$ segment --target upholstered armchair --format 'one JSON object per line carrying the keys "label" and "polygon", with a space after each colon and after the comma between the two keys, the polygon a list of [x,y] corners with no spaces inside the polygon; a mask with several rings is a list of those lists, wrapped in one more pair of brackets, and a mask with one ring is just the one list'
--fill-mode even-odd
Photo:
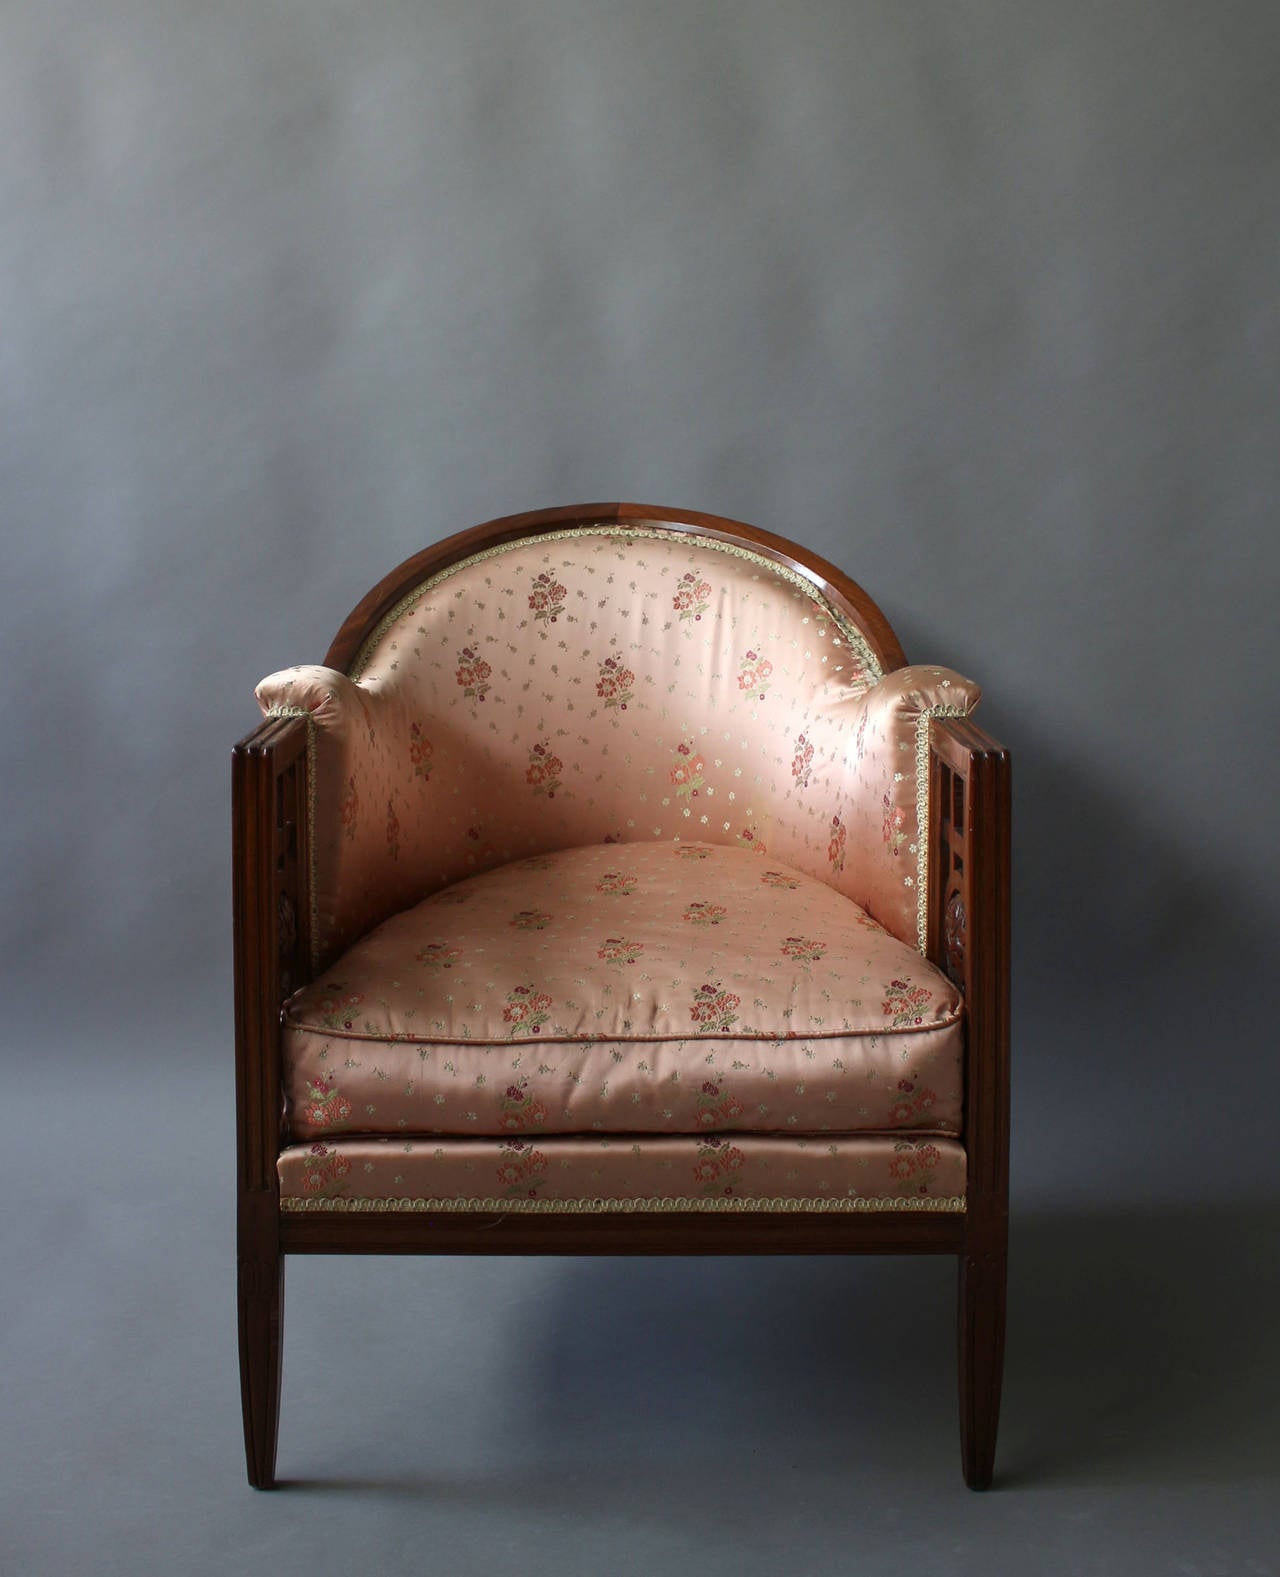
{"label": "upholstered armchair", "polygon": [[233,755],[241,1378],[249,1482],[273,1485],[280,1387],[283,1256],[340,1253],[931,1253],[958,1257],[960,1413],[964,1477],[976,1489],[991,1482],[1002,1366],[1007,1221],[1009,757],[971,721],[978,687],[948,668],[909,665],[884,616],[857,584],[801,547],[729,520],[671,510],[607,503],[512,517],[457,535],[409,560],[373,589],[342,626],[324,662],[271,675],[256,690],[264,718]]}

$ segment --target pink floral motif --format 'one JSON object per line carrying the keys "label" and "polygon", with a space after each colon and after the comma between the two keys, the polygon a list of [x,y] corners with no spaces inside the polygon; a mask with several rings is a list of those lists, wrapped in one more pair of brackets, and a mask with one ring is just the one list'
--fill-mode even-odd
{"label": "pink floral motif", "polygon": [[603,873],[595,887],[597,893],[609,895],[630,895],[635,889],[639,879],[636,875],[612,871]]}
{"label": "pink floral motif", "polygon": [[753,824],[743,828],[736,836],[735,842],[741,847],[757,854],[767,854],[767,845],[762,841],[760,828]]}
{"label": "pink floral motif", "polygon": [[452,967],[464,956],[461,948],[449,945],[442,941],[434,941],[426,945],[415,954],[416,960],[433,974]]}
{"label": "pink floral motif", "polygon": [[691,739],[677,745],[674,754],[674,764],[669,772],[669,780],[676,790],[677,798],[697,797],[704,784],[705,763]]}
{"label": "pink floral motif", "polygon": [[344,1125],[351,1116],[352,1108],[348,1099],[335,1089],[333,1076],[322,1075],[308,1082],[306,1099],[303,1104],[302,1119],[310,1127],[331,1130]]}
{"label": "pink floral motif", "polygon": [[713,1185],[719,1174],[719,1166],[715,1155],[705,1155],[700,1150],[698,1159],[693,1168],[693,1180],[702,1187],[703,1192],[707,1192],[709,1185]]}
{"label": "pink floral motif", "polygon": [[827,856],[834,875],[843,872],[845,863],[847,839],[847,829],[838,814],[833,816]]}
{"label": "pink floral motif", "polygon": [[395,810],[393,799],[389,798],[387,804],[386,835],[388,850],[393,860],[397,860],[400,850],[399,840],[400,830],[400,822]]}
{"label": "pink floral motif", "polygon": [[528,1093],[528,1079],[520,1079],[507,1087],[502,1098],[499,1122],[502,1129],[508,1132],[529,1132],[545,1122],[547,1109],[543,1101]]}
{"label": "pink floral motif", "polygon": [[693,1180],[702,1195],[732,1195],[735,1191],[735,1177],[745,1165],[745,1156],[742,1150],[724,1138],[709,1137],[699,1142],[696,1160],[692,1169]]}
{"label": "pink floral motif", "polygon": [[723,1127],[741,1115],[743,1108],[737,1096],[730,1092],[726,1094],[721,1083],[715,1079],[706,1079],[696,1094],[696,1109],[695,1120],[699,1128],[706,1129]]}
{"label": "pink floral motif", "polygon": [[498,855],[498,849],[491,841],[485,838],[482,828],[477,826],[467,827],[465,835],[467,841],[465,859],[468,866],[475,866],[483,863],[487,865],[492,863]]}
{"label": "pink floral motif", "polygon": [[894,1028],[918,1025],[923,1023],[922,1009],[930,1002],[931,996],[929,988],[923,985],[913,985],[905,980],[893,979],[885,989],[881,1008],[886,1017],[890,1017]]}
{"label": "pink floral motif", "polygon": [[635,683],[635,673],[623,665],[620,659],[609,657],[601,663],[596,686],[597,696],[604,700],[605,709],[615,708],[626,711],[628,703],[633,697],[632,687]]}
{"label": "pink floral motif", "polygon": [[346,990],[345,982],[337,981],[327,983],[326,994],[316,1000],[315,1007],[320,1015],[320,1022],[324,1027],[333,1029],[344,1028],[349,1030],[354,1027],[353,1011],[364,999],[363,993]]}
{"label": "pink floral motif", "polygon": [[773,669],[770,661],[754,650],[748,650],[740,663],[738,686],[741,691],[757,699],[765,699]]}
{"label": "pink floral motif", "polygon": [[741,997],[724,989],[722,983],[715,981],[705,983],[696,989],[691,1007],[691,1015],[699,1034],[726,1033],[739,1017],[734,1011],[740,1004]]}
{"label": "pink floral motif", "polygon": [[674,846],[673,853],[675,857],[688,860],[704,860],[710,857],[711,850],[706,846],[698,844],[681,843]]}
{"label": "pink floral motif", "polygon": [[644,949],[644,944],[616,937],[605,938],[597,953],[597,957],[606,963],[622,965],[631,965],[637,963]]}
{"label": "pink floral motif", "polygon": [[857,685],[866,686],[871,682],[865,662],[850,646],[845,652],[845,683],[851,686]]}
{"label": "pink floral motif", "polygon": [[905,809],[901,806],[893,803],[890,795],[887,791],[883,797],[883,839],[893,856],[899,854],[907,838]]}
{"label": "pink floral motif", "polygon": [[684,921],[703,928],[717,926],[725,918],[727,911],[726,906],[703,900],[695,900],[688,904],[682,917]]}
{"label": "pink floral motif", "polygon": [[355,777],[351,776],[348,780],[348,792],[340,799],[339,809],[342,827],[347,838],[354,839],[358,823],[360,800]]}
{"label": "pink floral motif", "polygon": [[681,622],[689,620],[700,621],[708,606],[712,588],[710,583],[701,579],[693,570],[682,575],[672,602],[673,608],[679,615]]}
{"label": "pink floral motif", "polygon": [[884,928],[870,916],[859,909],[855,916],[856,923],[862,928],[875,933],[883,934]]}
{"label": "pink floral motif", "polygon": [[339,1191],[343,1181],[351,1169],[350,1160],[345,1156],[328,1148],[325,1144],[318,1142],[310,1147],[309,1156],[303,1176],[302,1183],[304,1193],[312,1195]]}
{"label": "pink floral motif", "polygon": [[813,598],[807,598],[810,614],[817,626],[817,633],[821,636],[826,635],[826,627],[832,616],[830,610],[822,603]]}
{"label": "pink floral motif", "polygon": [[788,936],[781,945],[780,951],[782,956],[790,959],[806,967],[821,960],[827,952],[827,944],[821,941],[795,936]]}
{"label": "pink floral motif", "polygon": [[890,1120],[898,1125],[905,1125],[920,1117],[926,1117],[936,1104],[937,1097],[935,1092],[912,1077],[904,1077],[897,1082],[890,1108]]}
{"label": "pink floral motif", "polygon": [[504,1009],[503,1019],[509,1026],[508,1039],[523,1034],[538,1034],[541,1026],[548,1021],[552,1000],[549,995],[537,991],[532,984],[514,987],[507,995],[507,1005]]}
{"label": "pink floral motif", "polygon": [[516,913],[508,923],[513,927],[525,931],[539,931],[545,929],[554,920],[552,915],[536,910],[524,910]]}
{"label": "pink floral motif", "polygon": [[792,763],[792,775],[797,787],[802,789],[807,787],[810,780],[814,755],[814,746],[802,732],[798,737]]}
{"label": "pink floral motif", "polygon": [[542,572],[534,578],[532,590],[528,598],[528,606],[534,614],[535,622],[545,622],[554,623],[565,610],[566,587],[558,582],[550,572]]}
{"label": "pink floral motif", "polygon": [[935,1144],[914,1144],[908,1141],[900,1141],[894,1145],[894,1154],[887,1165],[890,1178],[899,1183],[904,1183],[914,1178],[918,1180],[915,1192],[920,1195],[927,1195],[933,1179],[933,1173],[942,1157]]}
{"label": "pink floral motif", "polygon": [[471,646],[465,646],[459,651],[455,676],[457,684],[462,687],[466,698],[482,702],[491,687],[488,682],[492,673],[491,665],[477,654]]}
{"label": "pink floral motif", "polygon": [[531,748],[525,779],[537,795],[544,795],[549,799],[554,798],[556,790],[562,786],[558,775],[563,771],[563,761],[554,754],[549,741],[542,741]]}
{"label": "pink floral motif", "polygon": [[761,875],[760,879],[763,884],[777,889],[791,891],[798,890],[801,884],[797,879],[778,871],[768,870]]}
{"label": "pink floral motif", "polygon": [[431,741],[426,737],[420,724],[415,721],[410,725],[410,736],[409,753],[415,776],[420,776],[429,782],[434,748]]}
{"label": "pink floral motif", "polygon": [[496,1175],[504,1197],[536,1197],[537,1190],[546,1182],[547,1159],[545,1155],[520,1139],[504,1141],[500,1150],[500,1160]]}

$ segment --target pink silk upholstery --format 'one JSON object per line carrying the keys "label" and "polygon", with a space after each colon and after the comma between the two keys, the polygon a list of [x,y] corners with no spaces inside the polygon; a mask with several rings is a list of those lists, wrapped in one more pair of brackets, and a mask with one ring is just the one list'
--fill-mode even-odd
{"label": "pink silk upholstery", "polygon": [[835,889],[773,858],[721,844],[652,842],[590,846],[532,858],[465,880],[385,922],[286,1005],[282,1058],[289,1124],[297,1139],[341,1132],[476,1135],[910,1131],[957,1134],[962,1120],[962,1006],[953,983]]}
{"label": "pink silk upholstery", "polygon": [[546,1139],[329,1139],[287,1147],[277,1161],[284,1210],[393,1209],[397,1210],[606,1211],[675,1208],[690,1210],[810,1209],[827,1210],[963,1210],[967,1158],[956,1139],[869,1135],[816,1139],[768,1135],[623,1138],[553,1137]]}
{"label": "pink silk upholstery", "polygon": [[346,675],[311,665],[264,679],[257,692],[264,712],[305,714],[311,724],[313,941],[317,965],[324,967],[379,921],[463,877],[527,856],[594,843],[694,840],[752,850],[823,882],[860,904],[903,941],[918,944],[924,835],[920,746],[930,715],[976,705],[977,686],[946,669],[906,668],[884,677],[863,634],[840,619],[808,582],[741,548],[686,534],[613,526],[549,533],[488,550],[428,581],[388,618]]}

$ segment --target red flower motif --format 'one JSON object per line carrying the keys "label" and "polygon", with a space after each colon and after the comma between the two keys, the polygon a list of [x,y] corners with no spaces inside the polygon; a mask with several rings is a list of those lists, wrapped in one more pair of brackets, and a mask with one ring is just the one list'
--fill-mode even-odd
{"label": "red flower motif", "polygon": [[555,623],[564,610],[564,600],[567,595],[567,588],[558,582],[550,572],[543,572],[534,578],[533,588],[528,598],[528,605],[537,622]]}
{"label": "red flower motif", "polygon": [[847,830],[838,814],[832,817],[831,832],[828,847],[828,859],[834,874],[839,874],[844,869],[847,840]]}
{"label": "red flower motif", "polygon": [[701,579],[694,571],[684,573],[679,582],[677,590],[672,600],[673,609],[678,613],[682,622],[689,619],[700,621],[702,614],[706,611],[712,590],[711,584]]}
{"label": "red flower motif", "polygon": [[539,796],[545,794],[548,799],[554,798],[556,790],[561,787],[560,774],[563,770],[563,762],[552,750],[548,740],[534,745],[530,751],[529,762],[526,772],[526,781]]}
{"label": "red flower motif", "polygon": [[898,855],[907,839],[906,824],[906,813],[904,807],[893,804],[889,793],[885,793],[882,803],[884,812],[883,821],[883,840],[894,856]]}
{"label": "red flower motif", "polygon": [[455,671],[456,684],[463,688],[466,697],[483,702],[487,692],[491,687],[488,683],[492,670],[490,664],[478,655],[470,646],[465,646],[458,654],[458,666]]}
{"label": "red flower motif", "polygon": [[615,708],[626,711],[628,702],[633,698],[632,686],[635,682],[635,674],[621,663],[620,659],[609,657],[601,663],[595,691],[604,702],[606,709]]}
{"label": "red flower motif", "polygon": [[410,737],[409,754],[415,776],[420,776],[429,781],[433,752],[432,742],[427,738],[418,722],[413,722],[410,726]]}
{"label": "red flower motif", "polygon": [[749,650],[745,655],[740,666],[738,685],[740,690],[753,696],[757,699],[764,699],[773,669],[771,662],[753,650]]}
{"label": "red flower motif", "polygon": [[792,776],[798,788],[805,788],[809,783],[814,755],[814,747],[807,739],[805,733],[798,736],[792,764]]}

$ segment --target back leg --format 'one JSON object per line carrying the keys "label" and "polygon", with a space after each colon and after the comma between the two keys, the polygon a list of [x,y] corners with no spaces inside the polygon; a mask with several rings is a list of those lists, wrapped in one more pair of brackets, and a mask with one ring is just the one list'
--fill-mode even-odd
{"label": "back leg", "polygon": [[960,1257],[959,1294],[959,1390],[962,1460],[965,1480],[970,1489],[987,1489],[992,1482],[1002,1384],[1006,1305],[1007,1251],[1003,1242],[997,1252],[967,1253]]}

